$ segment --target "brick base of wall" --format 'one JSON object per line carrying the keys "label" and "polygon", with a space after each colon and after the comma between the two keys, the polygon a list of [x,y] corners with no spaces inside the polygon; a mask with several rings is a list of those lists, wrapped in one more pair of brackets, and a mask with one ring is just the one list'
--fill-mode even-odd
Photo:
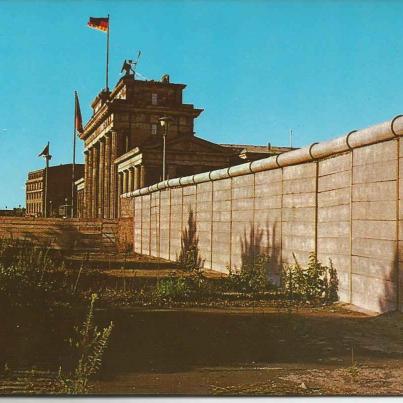
{"label": "brick base of wall", "polygon": [[71,250],[116,250],[117,240],[117,222],[112,220],[93,220],[71,219],[53,219],[22,217],[0,217],[0,238],[8,238],[29,240],[35,244],[48,246],[56,249]]}
{"label": "brick base of wall", "polygon": [[120,218],[117,225],[117,247],[119,252],[126,252],[133,251],[133,217],[127,217],[125,218]]}

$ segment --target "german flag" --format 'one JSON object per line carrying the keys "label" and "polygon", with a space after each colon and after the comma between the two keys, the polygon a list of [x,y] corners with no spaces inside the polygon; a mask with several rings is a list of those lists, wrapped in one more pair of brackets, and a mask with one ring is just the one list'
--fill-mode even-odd
{"label": "german flag", "polygon": [[87,24],[90,28],[91,28],[105,32],[108,31],[109,27],[109,17],[103,17],[99,18],[91,17],[90,18]]}

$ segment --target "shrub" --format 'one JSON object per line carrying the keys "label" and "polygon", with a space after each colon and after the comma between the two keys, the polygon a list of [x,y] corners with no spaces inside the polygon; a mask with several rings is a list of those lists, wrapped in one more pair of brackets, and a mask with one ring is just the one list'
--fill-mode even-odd
{"label": "shrub", "polygon": [[170,276],[170,277],[159,280],[156,285],[154,292],[154,295],[157,300],[177,300],[186,298],[190,296],[191,292],[191,288],[188,283],[187,279],[184,277],[180,277]]}
{"label": "shrub", "polygon": [[253,293],[262,292],[271,287],[267,274],[267,266],[270,262],[270,257],[267,255],[257,255],[254,261],[250,259],[244,260],[239,271],[237,272],[230,268],[228,268],[229,274],[227,279],[228,289],[235,291],[249,293]]}
{"label": "shrub", "polygon": [[329,259],[330,263],[330,267],[322,265],[317,259],[315,253],[310,253],[307,266],[304,269],[300,264],[293,253],[294,264],[284,266],[282,274],[282,288],[288,298],[293,299],[300,299],[310,301],[321,299],[332,302],[337,301],[338,284],[337,273],[333,266],[333,262]]}
{"label": "shrub", "polygon": [[39,306],[48,306],[48,302],[54,302],[66,296],[65,287],[58,280],[64,268],[63,266],[59,268],[58,264],[51,255],[49,248],[36,247],[26,241],[4,239],[0,241],[0,304],[4,307],[26,307],[30,306],[39,308]]}

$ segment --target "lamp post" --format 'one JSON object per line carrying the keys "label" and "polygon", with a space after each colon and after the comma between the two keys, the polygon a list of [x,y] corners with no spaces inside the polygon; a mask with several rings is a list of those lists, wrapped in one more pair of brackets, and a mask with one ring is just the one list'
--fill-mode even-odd
{"label": "lamp post", "polygon": [[163,137],[163,152],[162,173],[162,180],[165,181],[166,179],[166,137],[168,133],[168,127],[170,122],[173,122],[173,119],[169,117],[165,116],[159,119],[160,125],[164,128]]}
{"label": "lamp post", "polygon": [[65,202],[64,217],[62,218],[67,218],[68,212],[68,199],[69,198],[65,197]]}

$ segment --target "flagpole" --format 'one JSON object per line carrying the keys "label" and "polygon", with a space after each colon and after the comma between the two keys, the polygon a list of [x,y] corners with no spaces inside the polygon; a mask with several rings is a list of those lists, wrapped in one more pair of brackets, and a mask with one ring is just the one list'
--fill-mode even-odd
{"label": "flagpole", "polygon": [[48,178],[49,160],[50,149],[49,146],[49,141],[47,146],[48,148],[48,153],[49,154],[45,155],[46,164],[45,173],[45,184],[44,209],[44,215],[46,219],[47,217],[47,202],[48,184]]}
{"label": "flagpole", "polygon": [[109,63],[109,41],[110,23],[110,16],[108,13],[108,23],[107,36],[107,40],[106,59],[106,91],[109,91],[108,82]]}
{"label": "flagpole", "polygon": [[75,171],[76,149],[76,133],[77,105],[77,91],[75,91],[75,105],[74,119],[73,140],[73,152],[72,173],[72,178],[71,199],[71,218],[74,218],[74,208],[75,202],[74,204],[75,194]]}

